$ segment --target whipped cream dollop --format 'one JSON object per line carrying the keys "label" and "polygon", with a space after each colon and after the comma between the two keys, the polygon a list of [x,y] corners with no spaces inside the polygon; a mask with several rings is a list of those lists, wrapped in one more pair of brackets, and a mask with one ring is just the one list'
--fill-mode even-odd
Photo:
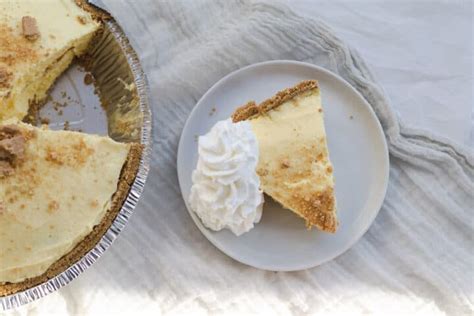
{"label": "whipped cream dollop", "polygon": [[257,140],[248,121],[234,123],[229,119],[215,124],[208,134],[198,138],[198,150],[199,156],[197,166],[192,175],[193,184],[191,189],[190,204],[193,211],[198,215],[205,226],[216,231],[225,228],[229,229],[238,236],[250,230],[260,221],[264,199],[256,169],[259,154]]}

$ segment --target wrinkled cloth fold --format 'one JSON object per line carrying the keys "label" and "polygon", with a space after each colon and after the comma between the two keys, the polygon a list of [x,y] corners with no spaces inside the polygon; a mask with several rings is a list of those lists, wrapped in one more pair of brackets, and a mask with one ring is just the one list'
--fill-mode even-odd
{"label": "wrinkled cloth fold", "polygon": [[[149,81],[154,127],[153,156],[149,178],[144,194],[129,224],[108,252],[95,265],[67,287],[14,313],[67,313],[74,315],[135,314],[237,314],[352,315],[385,314],[392,311],[398,314],[451,315],[467,315],[474,312],[473,283],[473,225],[474,159],[471,151],[425,131],[410,129],[400,123],[384,93],[360,56],[337,37],[327,25],[316,19],[302,18],[283,5],[249,1],[147,1],[103,0],[103,6],[113,14],[129,36],[141,60]],[[199,98],[218,80],[229,73],[249,64],[274,59],[292,59],[316,64],[336,73],[356,88],[373,108],[384,129],[390,152],[390,180],[387,195],[381,211],[369,230],[354,247],[336,259],[317,268],[291,273],[261,271],[233,261],[211,245],[197,229],[187,212],[178,186],[176,160],[179,137],[188,115]]]}

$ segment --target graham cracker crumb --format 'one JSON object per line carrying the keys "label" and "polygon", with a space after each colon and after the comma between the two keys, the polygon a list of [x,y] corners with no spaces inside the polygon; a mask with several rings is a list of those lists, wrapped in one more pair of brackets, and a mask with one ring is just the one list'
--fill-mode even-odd
{"label": "graham cracker crumb", "polygon": [[12,78],[12,73],[8,72],[4,67],[0,67],[0,88],[9,88],[10,86],[10,82]]}
{"label": "graham cracker crumb", "polygon": [[53,200],[54,201],[52,201],[48,204],[48,208],[47,212],[50,214],[54,213],[55,212],[59,209],[59,205],[58,202]]}
{"label": "graham cracker crumb", "polygon": [[19,164],[23,162],[24,158],[25,149],[27,140],[25,136],[17,126],[13,125],[4,125],[0,127],[0,179],[12,175],[15,171],[15,169]]}
{"label": "graham cracker crumb", "polygon": [[36,19],[30,16],[24,16],[22,19],[22,28],[23,36],[29,40],[34,41],[39,38],[40,34],[37,25]]}
{"label": "graham cracker crumb", "polygon": [[290,167],[290,163],[288,159],[284,159],[281,163],[281,167],[284,168],[288,168]]}
{"label": "graham cracker crumb", "polygon": [[78,16],[76,17],[79,23],[83,25],[87,24],[87,21],[85,17],[83,16]]}
{"label": "graham cracker crumb", "polygon": [[89,85],[93,83],[94,82],[94,78],[91,73],[87,73],[84,77],[84,83],[85,85]]}
{"label": "graham cracker crumb", "polygon": [[257,174],[262,177],[268,175],[268,173],[269,173],[267,169],[263,169],[261,168],[257,170]]}

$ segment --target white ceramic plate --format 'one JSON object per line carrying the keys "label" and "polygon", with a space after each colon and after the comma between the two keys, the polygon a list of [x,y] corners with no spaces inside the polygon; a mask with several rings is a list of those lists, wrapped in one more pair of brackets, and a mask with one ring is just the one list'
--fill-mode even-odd
{"label": "white ceramic plate", "polygon": [[[270,61],[249,66],[229,74],[214,85],[199,101],[187,120],[180,139],[177,162],[178,176],[182,194],[191,216],[199,229],[216,247],[234,259],[253,267],[275,271],[291,271],[305,269],[319,265],[336,257],[348,249],[366,232],[378,213],[384,199],[388,182],[389,168],[389,160],[386,142],[381,126],[372,109],[360,94],[346,82],[334,74],[322,68],[309,64],[291,61]],[[285,210],[267,196],[261,221],[249,232],[237,237],[227,230],[215,232],[204,227],[195,213],[190,210],[188,199],[192,183],[191,175],[197,163],[197,136],[207,133],[216,122],[228,118],[236,108],[250,100],[261,101],[273,95],[279,90],[290,87],[304,79],[317,79],[320,84],[330,156],[334,169],[338,215],[340,225],[337,233],[332,234],[320,232],[315,229],[308,231],[305,227],[304,221],[289,211]]]}

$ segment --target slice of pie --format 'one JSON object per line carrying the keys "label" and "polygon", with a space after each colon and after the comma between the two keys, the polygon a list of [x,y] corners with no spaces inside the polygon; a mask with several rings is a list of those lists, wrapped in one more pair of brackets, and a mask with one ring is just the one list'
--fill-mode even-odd
{"label": "slice of pie", "polygon": [[75,56],[80,56],[84,54],[93,36],[100,27],[100,23],[94,19],[91,13],[84,9],[73,0],[58,1],[46,0],[18,0],[14,1],[0,1],[0,121],[14,117],[22,120],[28,112],[30,104],[41,102],[46,98],[46,93],[55,80],[69,65]]}
{"label": "slice of pie", "polygon": [[79,259],[96,244],[108,228],[120,209],[137,172],[141,151],[140,145],[119,143],[109,138],[69,131],[54,131],[43,128],[38,128],[12,119],[0,124],[0,296],[38,284],[61,272]]}
{"label": "slice of pie", "polygon": [[234,122],[245,120],[249,121],[258,141],[259,149],[259,159],[257,170],[263,191],[286,208],[292,211],[304,219],[308,228],[314,226],[321,230],[328,232],[335,232],[338,225],[336,214],[336,203],[334,191],[333,169],[329,157],[321,103],[320,92],[317,81],[312,80],[302,82],[291,88],[279,92],[274,96],[258,105],[253,101],[236,110],[232,117]]}

